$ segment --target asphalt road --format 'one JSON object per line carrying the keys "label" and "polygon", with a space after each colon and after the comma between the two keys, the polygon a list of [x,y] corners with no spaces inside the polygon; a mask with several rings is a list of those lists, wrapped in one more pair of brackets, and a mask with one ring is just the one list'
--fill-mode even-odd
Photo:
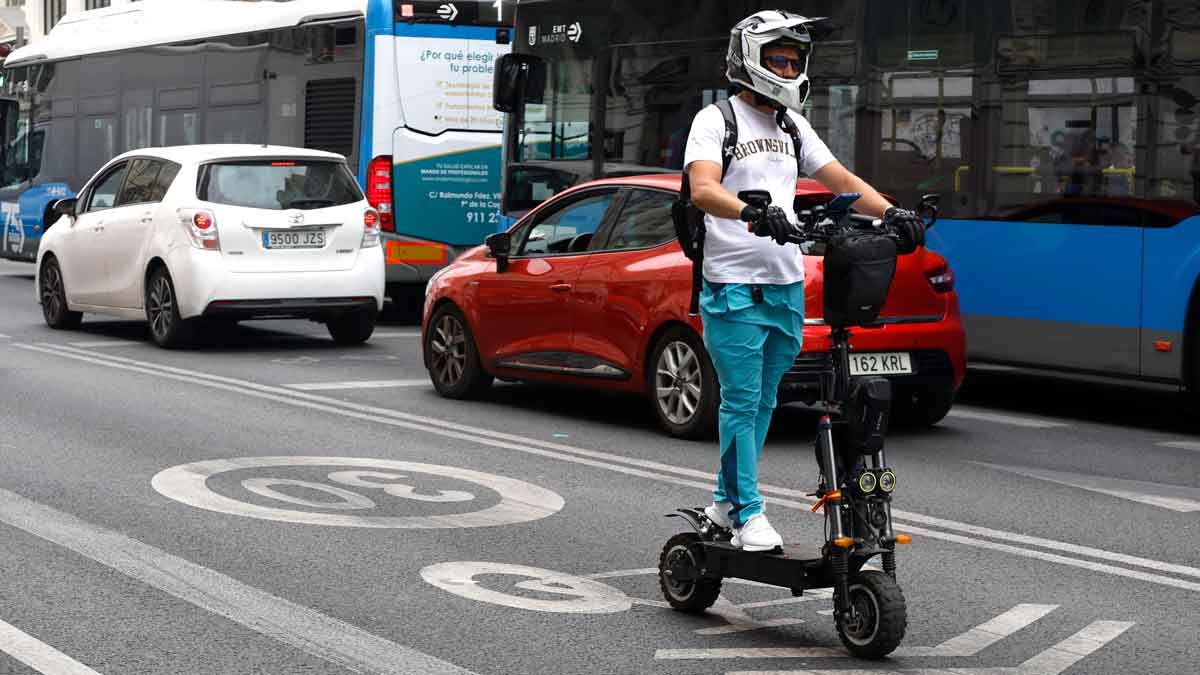
{"label": "asphalt road", "polygon": [[[834,630],[827,593],[794,598],[785,590],[727,581],[720,601],[707,616],[686,616],[664,607],[654,572],[661,546],[682,524],[662,516],[677,507],[706,504],[716,445],[669,440],[658,432],[642,400],[504,383],[478,402],[439,399],[422,368],[417,327],[408,317],[389,315],[367,346],[336,348],[321,325],[298,321],[250,323],[207,338],[194,349],[167,352],[152,345],[142,325],[89,316],[77,332],[50,331],[33,299],[31,265],[0,265],[0,673],[538,673],[921,672],[1053,675],[1060,673],[1196,673],[1200,668],[1200,416],[1175,394],[972,372],[958,408],[936,429],[893,433],[888,451],[901,479],[893,504],[899,528],[915,538],[897,557],[910,619],[899,654],[881,663],[848,658]],[[815,474],[810,443],[815,416],[801,407],[778,412],[761,471],[771,519],[789,541],[817,541],[823,521],[808,511]]]}

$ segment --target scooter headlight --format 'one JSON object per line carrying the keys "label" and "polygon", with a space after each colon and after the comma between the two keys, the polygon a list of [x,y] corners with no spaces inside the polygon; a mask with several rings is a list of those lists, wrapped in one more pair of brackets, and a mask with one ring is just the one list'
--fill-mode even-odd
{"label": "scooter headlight", "polygon": [[857,483],[859,490],[864,494],[869,494],[875,490],[879,483],[878,479],[874,473],[870,471],[864,471],[859,475]]}
{"label": "scooter headlight", "polygon": [[888,493],[893,492],[897,484],[897,478],[892,469],[885,469],[878,477],[879,487],[883,492]]}

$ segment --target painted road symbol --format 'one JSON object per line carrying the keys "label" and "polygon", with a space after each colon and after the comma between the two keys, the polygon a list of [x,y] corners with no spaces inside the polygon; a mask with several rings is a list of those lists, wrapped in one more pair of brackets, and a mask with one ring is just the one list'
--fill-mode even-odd
{"label": "painted road symbol", "polygon": [[[460,597],[516,609],[572,614],[611,614],[631,609],[635,604],[668,609],[666,601],[639,599],[600,580],[658,574],[655,567],[576,576],[529,566],[477,561],[440,563],[421,569],[421,577],[428,583]],[[1057,675],[1112,641],[1134,625],[1130,622],[1095,621],[1074,635],[1032,657],[1019,666],[981,669],[956,666],[950,670],[927,669],[918,672],[942,675]],[[1058,605],[1021,604],[934,647],[903,646],[892,655],[900,658],[945,657],[970,658],[1053,612]],[[724,591],[708,613],[726,620],[728,624],[695,629],[695,634],[712,636],[801,623],[803,619],[787,618],[756,620],[749,615],[750,610],[821,599],[827,601],[832,597],[829,589],[815,589],[798,598],[789,597],[733,605]],[[710,660],[848,658],[849,654],[839,647],[817,646],[795,646],[778,648],[703,648],[657,649],[655,659],[661,661]],[[514,586],[522,592],[543,594],[536,598],[484,587],[480,577],[487,575],[524,577]],[[828,670],[754,671],[740,672],[816,675],[834,675],[848,671]],[[730,578],[723,582],[748,586],[764,586],[758,583]],[[883,675],[884,671],[856,670],[857,675]],[[558,595],[556,599],[545,599],[544,594]],[[830,610],[821,610],[818,614],[829,615]]]}
{"label": "painted road symbol", "polygon": [[[177,466],[162,471],[152,479],[152,487],[162,495],[197,508],[247,517],[286,522],[345,527],[426,529],[498,526],[542,519],[561,510],[565,500],[555,492],[518,480],[456,467],[371,458],[300,456],[275,456],[212,460]],[[477,500],[477,494],[462,490],[432,490],[420,488],[422,475],[453,479],[473,484],[500,495],[500,503],[474,512],[419,516],[374,516],[361,513],[378,508],[384,498],[436,504],[468,503]],[[233,471],[250,471],[258,474],[242,480],[239,485],[248,492],[287,505],[301,507],[305,510],[265,506],[231,498],[209,489],[208,479]],[[324,483],[282,475],[298,467],[331,468]]]}
{"label": "painted road symbol", "polygon": [[[421,576],[428,583],[456,595],[491,604],[545,612],[589,614],[604,614],[625,611],[633,607],[630,598],[620,591],[598,581],[528,566],[491,562],[451,562],[432,565],[421,570]],[[486,588],[476,578],[484,575],[507,575],[527,578],[515,586],[521,590],[560,596],[555,599],[525,597]]]}

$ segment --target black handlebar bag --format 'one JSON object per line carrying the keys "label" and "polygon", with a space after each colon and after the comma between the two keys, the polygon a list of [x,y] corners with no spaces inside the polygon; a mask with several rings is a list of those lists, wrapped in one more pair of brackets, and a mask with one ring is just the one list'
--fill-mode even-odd
{"label": "black handlebar bag", "polygon": [[862,232],[852,232],[830,238],[827,244],[824,259],[824,318],[827,324],[836,328],[867,325],[875,322],[887,298],[895,272],[897,261],[896,243],[888,237]]}

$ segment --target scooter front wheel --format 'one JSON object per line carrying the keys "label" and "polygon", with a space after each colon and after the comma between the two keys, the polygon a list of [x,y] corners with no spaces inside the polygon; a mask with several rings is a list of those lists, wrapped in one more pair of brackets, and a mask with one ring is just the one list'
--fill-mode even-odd
{"label": "scooter front wheel", "polygon": [[659,575],[660,587],[666,600],[675,610],[691,613],[701,613],[714,604],[720,593],[721,579],[700,579],[699,575],[703,564],[703,553],[699,545],[700,537],[694,531],[674,535],[668,540],[660,554],[659,567]]}
{"label": "scooter front wheel", "polygon": [[872,570],[858,573],[850,578],[848,586],[851,616],[839,616],[837,620],[837,630],[844,645],[853,656],[868,659],[880,659],[895,650],[905,635],[907,619],[906,601],[897,582],[890,576],[882,572]]}

